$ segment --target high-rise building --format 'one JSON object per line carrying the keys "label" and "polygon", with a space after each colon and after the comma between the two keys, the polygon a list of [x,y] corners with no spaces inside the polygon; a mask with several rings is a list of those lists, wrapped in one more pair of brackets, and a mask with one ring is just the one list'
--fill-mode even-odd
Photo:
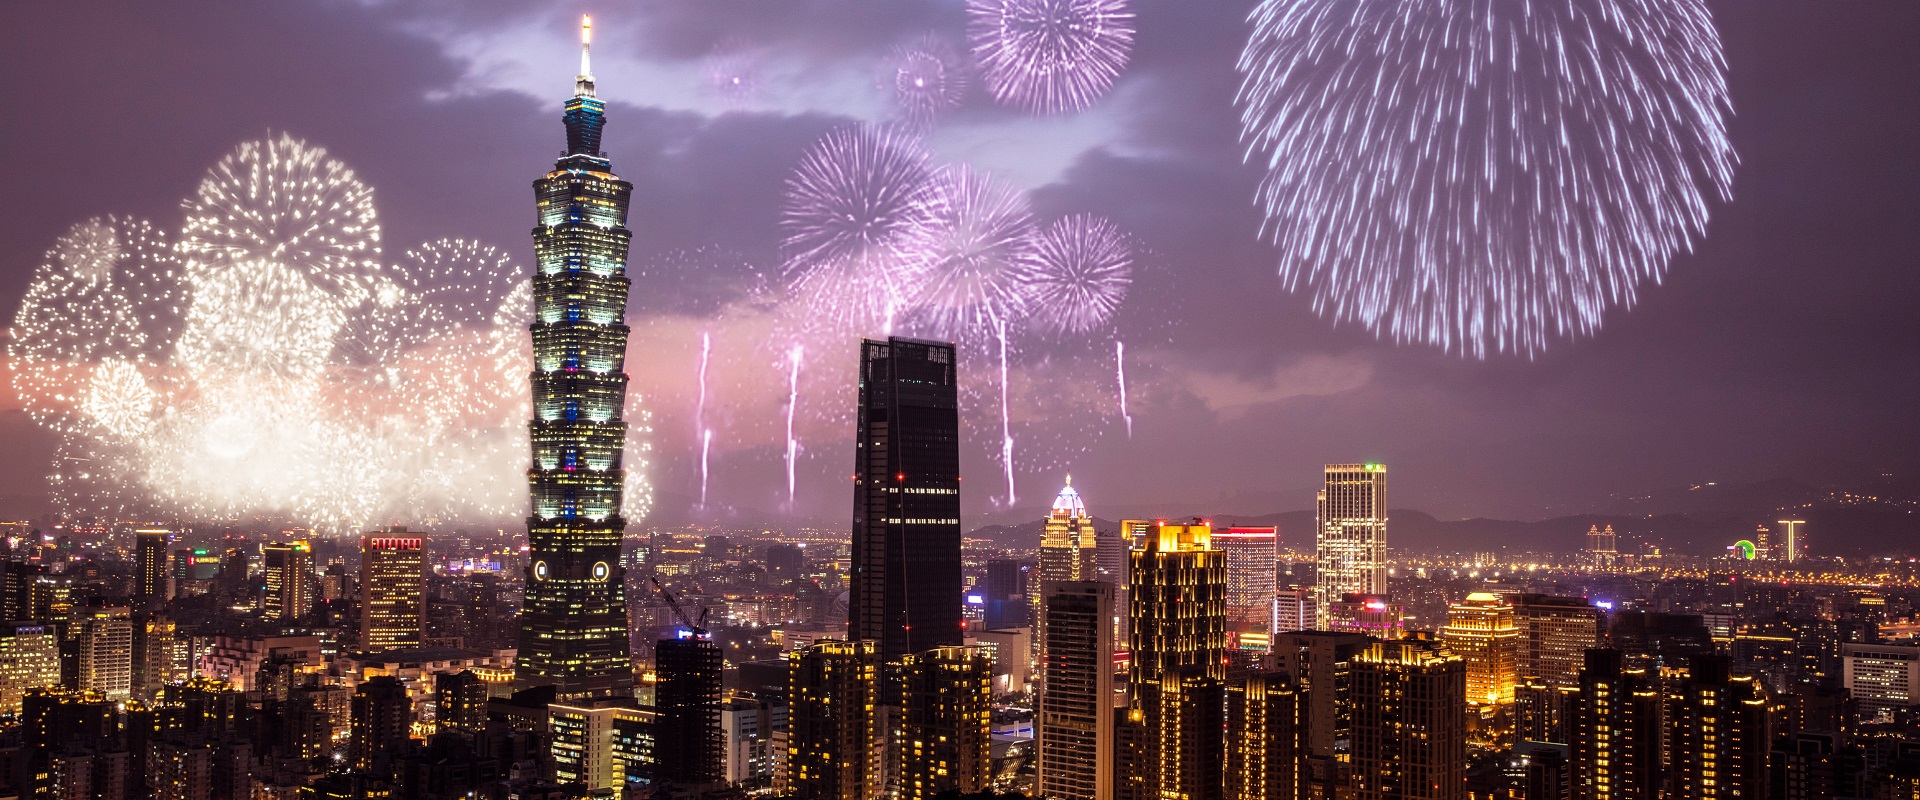
{"label": "high-rise building", "polygon": [[1513,607],[1493,593],[1471,593],[1460,603],[1451,606],[1448,623],[1441,634],[1448,648],[1465,660],[1467,671],[1467,700],[1471,705],[1504,706],[1513,703],[1516,680],[1518,636]]}
{"label": "high-rise building", "polygon": [[1283,673],[1254,673],[1229,685],[1227,692],[1227,758],[1225,768],[1225,797],[1229,800],[1267,800],[1271,798],[1307,798],[1310,749],[1307,693]]}
{"label": "high-rise building", "polygon": [[1003,558],[988,560],[983,598],[985,606],[985,628],[990,629],[1016,628],[1029,625],[1032,620],[1029,582],[1032,566],[1027,560]]}
{"label": "high-rise building", "polygon": [[164,613],[153,612],[137,614],[132,620],[133,640],[133,660],[132,691],[134,698],[144,701],[151,701],[164,685],[177,679],[184,670],[176,663],[175,653],[178,640],[176,623]]}
{"label": "high-rise building", "polygon": [[789,667],[786,793],[798,800],[868,800],[882,796],[884,736],[878,714],[880,664],[876,644],[869,641],[843,641],[825,640],[788,654]]}
{"label": "high-rise building", "polygon": [[1256,624],[1269,623],[1275,592],[1278,558],[1276,527],[1230,527],[1212,534],[1213,545],[1223,552],[1226,560],[1227,606],[1229,620],[1240,630],[1248,630]]}
{"label": "high-rise building", "polygon": [[1349,751],[1351,716],[1351,660],[1369,648],[1375,640],[1363,634],[1320,631],[1300,631],[1275,635],[1271,652],[1275,670],[1290,677],[1294,683],[1307,691],[1309,735],[1308,746],[1314,757],[1328,761]]}
{"label": "high-rise building", "polygon": [[657,778],[685,787],[718,783],[724,776],[725,743],[721,723],[723,657],[718,643],[703,631],[681,629],[674,638],[659,640],[655,650],[657,681],[655,690]]}
{"label": "high-rise building", "polygon": [[1798,528],[1806,524],[1804,520],[1797,520],[1790,519],[1776,521],[1784,527],[1780,557],[1790,563],[1798,561],[1804,551],[1804,543],[1801,539]]}
{"label": "high-rise building", "polygon": [[137,596],[144,603],[163,602],[172,598],[172,575],[167,566],[168,545],[172,542],[172,531],[161,529],[143,529],[135,531],[137,555]]}
{"label": "high-rise building", "polygon": [[1586,552],[1591,565],[1598,567],[1612,567],[1617,561],[1617,535],[1610,524],[1603,529],[1597,524],[1591,526],[1586,535]]}
{"label": "high-rise building", "polygon": [[61,683],[59,636],[53,624],[33,622],[0,622],[0,715],[18,715],[22,709],[22,699],[28,689],[58,687]]}
{"label": "high-rise building", "polygon": [[1571,743],[1578,698],[1578,684],[1568,685],[1549,684],[1539,677],[1522,678],[1516,683],[1514,713],[1515,740],[1519,742],[1534,742],[1566,745]]}
{"label": "high-rise building", "polygon": [[[862,341],[857,415],[854,516],[852,530],[852,574],[849,580],[849,639],[876,641],[883,663],[893,664],[910,653],[962,643],[959,439],[954,345],[895,338]],[[881,689],[889,706],[897,700],[897,682],[885,681]]]}
{"label": "high-rise building", "polygon": [[1351,667],[1353,715],[1352,728],[1352,769],[1356,800],[1462,800],[1466,797],[1465,782],[1467,724],[1465,698],[1466,676],[1465,661],[1434,639],[1407,638],[1397,641],[1376,643],[1354,658]]}
{"label": "high-rise building", "polygon": [[[1093,522],[1078,492],[1072,488],[1070,475],[1066,484],[1056,497],[1048,517],[1044,522],[1036,569],[1032,575],[1033,589],[1029,594],[1031,606],[1030,619],[1037,620],[1044,618],[1044,602],[1050,585],[1058,583],[1100,580],[1098,543]],[[1038,666],[1041,637],[1035,636],[1032,640],[1034,665]],[[1044,694],[1044,671],[1040,671],[1038,689]]]}
{"label": "high-rise building", "polygon": [[1666,729],[1667,797],[1703,800],[1765,797],[1769,786],[1768,759],[1771,747],[1768,700],[1765,691],[1752,676],[1731,676],[1729,660],[1721,655],[1696,659],[1683,679],[1667,681],[1665,704]]}
{"label": "high-rise building", "polygon": [[1843,644],[1843,684],[1857,704],[1859,715],[1870,720],[1884,712],[1892,712],[1920,705],[1920,645],[1868,644]]}
{"label": "high-rise building", "polygon": [[75,616],[77,655],[77,689],[98,692],[110,701],[123,702],[132,698],[133,648],[133,625],[129,609],[125,607],[98,607],[82,609]]}
{"label": "high-rise building", "polygon": [[1128,758],[1144,757],[1144,763],[1123,764],[1121,774],[1139,780],[1149,796],[1167,797],[1211,787],[1213,797],[1220,791],[1217,777],[1224,757],[1224,719],[1204,719],[1211,696],[1224,701],[1225,661],[1227,639],[1225,558],[1211,544],[1211,525],[1198,520],[1193,524],[1158,524],[1143,549],[1132,552],[1129,584],[1131,655],[1129,676],[1128,721],[1140,726],[1145,747],[1126,748]]}
{"label": "high-rise building", "polygon": [[1324,628],[1333,631],[1359,633],[1381,639],[1392,640],[1401,638],[1406,632],[1406,614],[1404,605],[1381,595],[1348,594],[1340,597],[1325,606]]}
{"label": "high-rise building", "polygon": [[986,789],[991,776],[990,740],[993,672],[992,654],[981,648],[960,646],[938,648],[905,657],[903,667],[901,731],[897,744],[901,769],[901,797],[907,800],[928,800],[946,791],[972,795]]}
{"label": "high-rise building", "polygon": [[359,586],[361,597],[360,651],[370,653],[421,646],[425,622],[425,565],[424,536],[408,533],[404,527],[395,527],[383,532],[362,536]]}
{"label": "high-rise building", "polygon": [[[548,727],[556,780],[563,784],[578,784],[592,796],[617,796],[624,781],[623,765],[616,752],[616,718],[624,709],[603,700],[580,703],[555,702],[548,706]],[[662,761],[655,766],[661,768],[668,766]],[[656,748],[661,737],[655,737]]]}
{"label": "high-rise building", "polygon": [[390,768],[392,758],[397,758],[410,736],[412,709],[406,686],[393,676],[381,674],[360,684],[350,702],[351,726],[348,762],[355,771],[374,772]]}
{"label": "high-rise building", "polygon": [[439,673],[434,678],[435,720],[438,730],[459,730],[475,733],[485,732],[487,717],[487,708],[490,692],[488,684],[469,669],[454,673]]}
{"label": "high-rise building", "polygon": [[[265,593],[262,605],[265,615],[270,619],[292,621],[303,618],[311,611],[314,594],[314,565],[312,548],[307,540],[297,539],[284,542],[268,542],[263,547],[263,563],[265,571]],[[217,568],[219,561],[218,556],[210,556],[213,567]]]}
{"label": "high-rise building", "polygon": [[624,319],[629,283],[624,264],[631,235],[625,226],[632,185],[619,178],[600,149],[605,104],[597,98],[589,59],[590,25],[583,21],[580,72],[564,112],[568,148],[553,170],[534,183],[536,203],[532,397],[529,544],[515,683],[520,688],[553,685],[563,701],[628,695],[633,683],[621,544],[626,521],[623,515],[625,358],[628,332]]}
{"label": "high-rise building", "polygon": [[1658,682],[1643,670],[1625,668],[1623,654],[1615,650],[1591,649],[1584,654],[1584,667],[1579,674],[1579,692],[1574,706],[1570,751],[1574,797],[1578,800],[1636,800],[1659,797],[1662,750],[1662,710]]}
{"label": "high-rise building", "polygon": [[1518,678],[1537,678],[1552,686],[1578,686],[1580,671],[1585,663],[1585,650],[1600,647],[1605,624],[1604,613],[1583,598],[1521,593],[1511,599],[1518,636],[1516,674]]}
{"label": "high-rise building", "polygon": [[1292,631],[1313,630],[1317,623],[1317,613],[1313,590],[1306,588],[1288,588],[1276,592],[1270,630],[1274,635]]}
{"label": "high-rise building", "polygon": [[1387,529],[1386,466],[1372,463],[1364,464],[1332,464],[1325,467],[1324,487],[1316,496],[1316,596],[1323,628],[1330,615],[1330,606],[1348,594],[1383,596],[1387,594]]}
{"label": "high-rise building", "polygon": [[1037,751],[1035,783],[1039,796],[1061,800],[1112,800],[1115,763],[1113,629],[1114,586],[1100,581],[1059,582],[1050,587],[1040,625],[1042,644],[1041,670],[1048,689],[1040,695],[1035,737]]}

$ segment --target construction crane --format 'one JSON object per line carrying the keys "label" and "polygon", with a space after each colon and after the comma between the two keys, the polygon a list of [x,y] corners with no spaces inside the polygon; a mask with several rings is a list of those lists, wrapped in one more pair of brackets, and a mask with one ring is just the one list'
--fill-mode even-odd
{"label": "construction crane", "polygon": [[708,610],[703,607],[700,611],[699,618],[697,623],[684,609],[676,597],[655,577],[650,577],[651,583],[673,611],[681,623],[697,638],[709,638],[710,634],[705,626]]}

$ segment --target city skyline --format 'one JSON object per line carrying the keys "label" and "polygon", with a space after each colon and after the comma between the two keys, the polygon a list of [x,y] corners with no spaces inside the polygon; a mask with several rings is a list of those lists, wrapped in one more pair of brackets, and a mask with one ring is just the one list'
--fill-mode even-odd
{"label": "city skyline", "polygon": [[[1021,388],[1057,378],[1079,386],[1114,381],[1114,341],[1036,346],[1012,354],[1015,501],[1006,507],[1002,426],[987,373],[963,454],[968,517],[1036,508],[1068,472],[1099,497],[1193,506],[1238,496],[1259,513],[1306,508],[1314,466],[1347,457],[1391,462],[1404,478],[1401,504],[1445,517],[1543,518],[1666,487],[1792,478],[1823,486],[1913,468],[1905,408],[1915,389],[1893,364],[1907,336],[1898,315],[1874,310],[1912,295],[1906,271],[1880,269],[1907,251],[1889,226],[1860,227],[1880,209],[1902,206],[1896,133],[1913,122],[1836,102],[1813,130],[1799,111],[1834,84],[1905,109],[1911,88],[1872,69],[1915,12],[1766,10],[1713,4],[1727,52],[1736,166],[1732,202],[1719,205],[1696,254],[1677,257],[1661,286],[1641,285],[1638,308],[1611,310],[1593,337],[1555,341],[1535,360],[1492,354],[1484,363],[1411,345],[1395,346],[1320,316],[1278,284],[1248,203],[1256,170],[1234,165],[1231,98],[1174,129],[1176,86],[1195,104],[1231,93],[1230,46],[1244,36],[1239,8],[1181,17],[1151,3],[1138,8],[1136,53],[1108,92],[1084,112],[1030,118],[975,96],[950,112],[928,141],[936,163],[968,162],[1027,191],[1039,222],[1086,213],[1111,219],[1140,242],[1129,297],[1115,318],[1129,392],[1125,413],[1104,388],[1031,420]],[[839,37],[813,24],[764,31],[720,8],[708,20],[668,7],[605,20],[616,31],[602,57],[626,82],[608,102],[623,118],[606,147],[640,170],[635,229],[653,232],[635,254],[634,345],[652,355],[633,380],[653,418],[651,480],[670,516],[691,520],[705,488],[707,519],[724,522],[733,513],[835,518],[846,405],[827,388],[853,366],[854,332],[793,354],[750,319],[724,311],[780,277],[779,210],[790,172],[826,131],[886,116],[886,96],[847,76],[885,62],[884,44],[918,30],[960,37],[958,16],[937,10],[883,13],[869,35]],[[188,73],[161,85],[134,85],[103,5],[74,11],[93,31],[73,58],[34,59],[36,42],[21,43],[22,93],[42,92],[34,64],[61,62],[110,102],[148,91],[158,118],[189,132],[159,149],[126,146],[133,129],[112,118],[77,134],[100,159],[78,166],[74,187],[124,174],[126,191],[101,204],[65,187],[0,223],[0,311],[12,312],[33,266],[67,228],[106,213],[146,217],[166,228],[194,179],[222,153],[270,128],[327,147],[375,191],[388,256],[448,236],[487,242],[526,262],[518,166],[550,155],[542,131],[573,10],[448,18],[430,34],[413,33],[411,10],[288,7],[285,19],[251,11],[142,21],[188,41],[291,41],[255,75]],[[0,404],[0,429],[30,455],[0,470],[0,497],[35,511],[56,441],[10,397]],[[740,47],[761,65],[759,89],[744,99],[710,93],[702,84],[713,52],[668,44],[668,30],[715,42],[728,24],[758,31]],[[1127,203],[1109,186],[1150,185],[1158,174],[1180,186],[1210,220]],[[1146,298],[1209,310],[1219,324],[1145,322]],[[832,66],[819,91],[802,91],[787,75],[801,52]],[[366,96],[327,94],[306,78],[323,60]],[[187,120],[174,108],[203,93],[230,97],[218,114]],[[785,435],[790,361],[798,363],[794,447]],[[430,142],[454,149],[456,159],[396,160]],[[1013,160],[1005,144],[1024,131],[1046,146]],[[1793,205],[1807,174],[1831,204]],[[401,131],[402,148],[377,147],[361,130]],[[324,57],[344,47],[371,54],[357,66]],[[510,41],[469,62],[473,41]],[[19,8],[17,31],[34,29],[39,11]],[[1812,271],[1799,265],[1830,260],[1850,267]],[[703,351],[714,358],[699,387]]]}

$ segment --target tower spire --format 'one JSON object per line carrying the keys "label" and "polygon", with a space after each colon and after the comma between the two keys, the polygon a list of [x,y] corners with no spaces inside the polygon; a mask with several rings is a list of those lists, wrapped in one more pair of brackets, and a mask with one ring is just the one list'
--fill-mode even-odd
{"label": "tower spire", "polygon": [[581,26],[581,59],[579,73],[576,78],[576,97],[595,97],[594,79],[591,67],[590,56],[590,47],[592,32],[591,15],[583,15]]}

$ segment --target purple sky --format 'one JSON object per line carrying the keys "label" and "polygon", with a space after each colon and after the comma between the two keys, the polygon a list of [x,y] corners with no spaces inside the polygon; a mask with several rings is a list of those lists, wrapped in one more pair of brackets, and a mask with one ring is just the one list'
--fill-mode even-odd
{"label": "purple sky", "polygon": [[[1468,360],[1420,346],[1395,346],[1323,318],[1281,287],[1251,199],[1259,171],[1241,164],[1232,94],[1248,2],[1140,1],[1135,60],[1103,103],[1079,115],[1034,120],[975,96],[928,139],[938,161],[968,161],[1028,188],[1042,219],[1086,211],[1115,219],[1149,247],[1118,327],[1129,348],[1135,436],[1041,430],[1071,414],[1044,417],[1025,442],[1048,468],[1022,472],[1017,508],[1044,508],[1068,468],[1089,505],[1176,503],[1244,513],[1308,507],[1321,463],[1382,460],[1393,470],[1393,504],[1450,516],[1536,517],[1584,510],[1608,496],[1686,483],[1791,477],[1820,483],[1919,467],[1920,195],[1920,5],[1900,0],[1714,2],[1727,53],[1738,165],[1732,203],[1715,205],[1707,237],[1590,339],[1558,340],[1539,358]],[[665,506],[699,491],[686,381],[701,330],[733,342],[755,335],[716,319],[753,285],[751,266],[776,267],[781,184],[810,143],[833,126],[885,114],[878,69],[890,47],[929,32],[958,38],[965,22],[954,0],[455,2],[451,0],[121,2],[0,4],[0,176],[0,313],[10,320],[40,256],[69,225],[99,214],[138,215],[172,226],[203,172],[240,142],[281,130],[325,147],[375,189],[388,254],[443,236],[486,240],[530,261],[531,182],[563,146],[558,114],[573,72],[572,27],[583,10],[599,19],[596,59],[615,169],[634,184],[634,377],[654,412],[653,482]],[[773,510],[786,496],[780,445],[768,432],[778,365],[741,356],[717,376],[715,494],[724,505]],[[804,427],[800,511],[842,517],[851,422],[824,414]],[[54,441],[0,396],[0,497],[38,494]],[[970,512],[1002,502],[982,431],[965,463]],[[702,85],[720,62],[751,64],[759,86],[745,98],[725,98]],[[1045,405],[1049,367],[1028,365],[1030,403]],[[846,365],[856,357],[852,345],[808,357]]]}

